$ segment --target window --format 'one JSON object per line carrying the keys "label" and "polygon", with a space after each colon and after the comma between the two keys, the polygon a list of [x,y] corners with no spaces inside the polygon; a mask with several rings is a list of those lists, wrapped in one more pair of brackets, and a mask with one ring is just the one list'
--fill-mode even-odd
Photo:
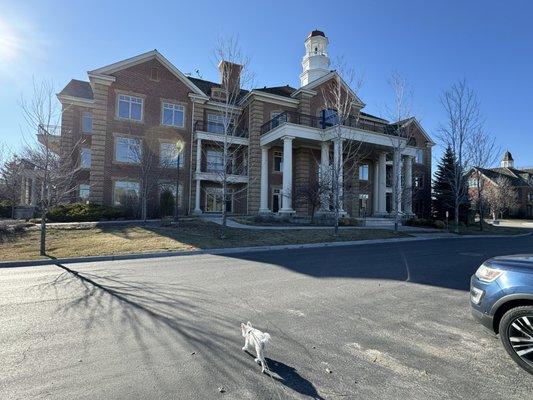
{"label": "window", "polygon": [[179,167],[182,168],[184,164],[184,156],[179,150],[176,143],[163,142],[165,143],[160,143],[160,165],[167,168],[176,167],[177,160],[179,154]]}
{"label": "window", "polygon": [[137,121],[141,121],[142,117],[143,99],[138,97],[120,94],[118,97],[118,117],[120,118],[133,120]]}
{"label": "window", "polygon": [[140,139],[136,138],[116,137],[115,154],[115,160],[119,162],[130,163],[136,164],[141,162],[141,143]]}
{"label": "window", "polygon": [[359,194],[359,210],[366,210],[368,206],[368,202],[369,196],[368,194]]}
{"label": "window", "polygon": [[80,152],[80,167],[85,169],[91,167],[91,150],[92,149],[83,147]]}
{"label": "window", "polygon": [[368,180],[369,178],[369,165],[367,164],[363,164],[359,166],[359,180]]}
{"label": "window", "polygon": [[82,112],[81,123],[82,132],[85,133],[92,133],[93,129],[93,118],[92,113],[88,112]]}
{"label": "window", "polygon": [[281,189],[279,188],[273,188],[272,191],[272,212],[277,213],[282,207],[282,198]]}
{"label": "window", "polygon": [[224,206],[227,212],[231,213],[233,209],[233,193],[228,190],[227,195],[224,202],[223,190],[220,188],[214,188],[206,188],[205,209],[206,212],[222,212]]}
{"label": "window", "polygon": [[167,126],[171,126],[183,128],[184,126],[184,106],[176,104],[169,103],[167,102],[163,102],[162,120],[162,124]]}
{"label": "window", "polygon": [[282,172],[283,168],[283,153],[279,151],[275,151],[274,153],[273,162],[273,170],[276,172]]}
{"label": "window", "polygon": [[423,164],[424,162],[424,150],[422,149],[417,149],[416,154],[415,162],[419,164]]}
{"label": "window", "polygon": [[271,127],[272,129],[280,125],[285,122],[287,122],[287,115],[285,112],[277,111],[276,111],[271,113]]}
{"label": "window", "polygon": [[[225,122],[227,117],[217,114],[208,114],[207,117],[208,118],[207,131],[213,133],[218,133],[223,134],[225,131]],[[227,128],[227,133],[232,134],[234,127],[234,121],[235,120],[231,119]]]}
{"label": "window", "polygon": [[223,153],[219,151],[209,150],[207,152],[207,171],[210,172],[219,172],[224,170],[223,159]]}
{"label": "window", "polygon": [[89,184],[80,184],[79,187],[79,198],[83,200],[88,200],[90,195],[90,188]]}
{"label": "window", "polygon": [[130,181],[116,181],[114,185],[114,205],[119,206],[124,206],[129,205],[137,201],[139,196],[140,186],[138,182]]}
{"label": "window", "polygon": [[322,110],[322,128],[325,128],[333,126],[339,124],[339,118],[336,110],[330,109],[324,109],[326,110]]}
{"label": "window", "polygon": [[528,196],[528,201],[533,201],[533,193],[529,193]]}
{"label": "window", "polygon": [[468,181],[468,186],[471,188],[477,188],[477,179],[475,178],[469,178]]}
{"label": "window", "polygon": [[150,78],[151,80],[155,81],[159,81],[160,79],[160,73],[159,68],[155,67],[153,67],[152,69],[151,67]]}
{"label": "window", "polygon": [[421,175],[417,175],[413,177],[413,187],[416,188],[422,188],[423,186],[423,176]]}

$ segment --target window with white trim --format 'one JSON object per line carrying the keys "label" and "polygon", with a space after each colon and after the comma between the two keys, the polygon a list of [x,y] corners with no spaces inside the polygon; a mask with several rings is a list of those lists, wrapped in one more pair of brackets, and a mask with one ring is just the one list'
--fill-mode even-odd
{"label": "window with white trim", "polygon": [[369,165],[367,164],[363,164],[359,166],[359,180],[365,180],[365,181],[369,180]]}
{"label": "window with white trim", "polygon": [[119,94],[118,98],[117,117],[124,119],[128,119],[138,121],[142,121],[143,104],[143,100],[142,98],[129,95]]}
{"label": "window with white trim", "polygon": [[93,117],[92,113],[88,112],[82,112],[81,119],[81,124],[82,132],[88,134],[92,133],[93,129]]}
{"label": "window with white trim", "polygon": [[184,128],[184,121],[185,117],[184,116],[185,110],[184,106],[167,102],[162,102],[162,124],[166,126],[171,126],[180,128]]}
{"label": "window with white trim", "polygon": [[80,167],[86,169],[90,168],[91,166],[91,149],[86,147],[82,147],[80,150]]}
{"label": "window with white trim", "polygon": [[136,164],[140,163],[141,159],[141,140],[138,138],[116,137],[115,142],[115,160],[119,162]]}
{"label": "window with white trim", "polygon": [[[213,133],[217,133],[224,134],[226,122],[228,117],[218,114],[208,114],[207,117],[208,121],[207,122],[207,131]],[[234,130],[234,120],[235,119],[231,118],[227,127],[227,133],[231,135]]]}
{"label": "window with white trim", "polygon": [[83,200],[88,200],[90,195],[90,185],[88,184],[80,184],[79,187],[79,198]]}
{"label": "window with white trim", "polygon": [[468,181],[468,186],[471,188],[477,188],[477,178],[469,178]]}
{"label": "window with white trim", "polygon": [[283,168],[283,153],[280,151],[276,151],[274,152],[273,161],[273,171],[278,172],[282,172]]}
{"label": "window with white trim", "polygon": [[419,164],[423,164],[424,162],[424,150],[422,149],[417,149],[416,152],[415,162]]}
{"label": "window with white trim", "polygon": [[182,168],[184,164],[184,156],[182,152],[178,147],[176,143],[166,142],[161,142],[160,145],[160,164],[161,166],[170,168],[173,167],[175,168],[178,160],[179,155],[179,167]]}
{"label": "window with white trim", "polygon": [[114,186],[113,197],[115,206],[122,206],[129,205],[133,202],[138,201],[140,190],[140,186],[139,182],[133,181],[115,181]]}
{"label": "window with white trim", "polygon": [[212,150],[208,150],[206,159],[207,165],[207,171],[210,172],[220,172],[224,170],[223,155],[224,154],[220,151]]}

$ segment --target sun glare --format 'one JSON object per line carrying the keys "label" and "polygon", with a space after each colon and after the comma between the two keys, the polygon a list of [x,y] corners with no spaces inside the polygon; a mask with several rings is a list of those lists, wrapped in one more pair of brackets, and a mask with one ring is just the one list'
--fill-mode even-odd
{"label": "sun glare", "polygon": [[0,64],[4,64],[8,61],[13,60],[17,56],[18,50],[20,47],[20,42],[16,36],[14,31],[5,20],[0,17]]}

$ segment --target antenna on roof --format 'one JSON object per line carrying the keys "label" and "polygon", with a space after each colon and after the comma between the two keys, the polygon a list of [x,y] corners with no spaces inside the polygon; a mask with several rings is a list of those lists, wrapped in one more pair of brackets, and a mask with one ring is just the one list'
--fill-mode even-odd
{"label": "antenna on roof", "polygon": [[196,69],[195,72],[197,76],[201,79],[203,78],[201,74],[199,69]]}

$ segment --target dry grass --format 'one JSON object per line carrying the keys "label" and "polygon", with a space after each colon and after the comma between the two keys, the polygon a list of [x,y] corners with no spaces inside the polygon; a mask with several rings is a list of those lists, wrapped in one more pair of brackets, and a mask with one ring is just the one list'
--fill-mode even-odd
{"label": "dry grass", "polygon": [[516,227],[502,226],[496,226],[491,224],[483,223],[483,231],[481,231],[478,223],[469,225],[468,227],[460,227],[460,234],[465,235],[515,235],[524,234],[529,232],[533,232],[532,229]]}
{"label": "dry grass", "polygon": [[[408,235],[385,230],[360,230],[354,229],[340,231],[339,236],[335,237],[330,230],[293,230],[255,231],[227,228],[225,239],[219,239],[220,227],[212,223],[197,221],[185,221],[178,227],[144,226],[127,226],[69,230],[48,228],[47,254],[56,258],[96,255],[111,255],[129,253],[217,248],[248,246],[312,243],[322,242],[344,241],[399,237]],[[12,236],[7,240],[0,244],[0,261],[31,259],[38,259],[39,231],[34,228]]]}

